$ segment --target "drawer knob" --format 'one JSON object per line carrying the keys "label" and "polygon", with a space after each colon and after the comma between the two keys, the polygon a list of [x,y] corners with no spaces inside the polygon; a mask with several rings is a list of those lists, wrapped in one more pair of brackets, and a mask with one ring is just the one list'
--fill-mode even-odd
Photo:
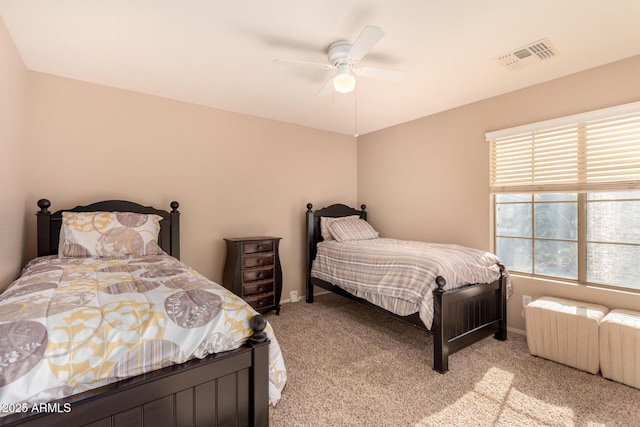
{"label": "drawer knob", "polygon": [[257,273],[257,278],[261,278],[263,277],[263,273],[262,272],[258,272],[260,273]]}
{"label": "drawer knob", "polygon": [[261,293],[263,289],[261,288],[263,287],[258,287],[257,290],[260,294]]}

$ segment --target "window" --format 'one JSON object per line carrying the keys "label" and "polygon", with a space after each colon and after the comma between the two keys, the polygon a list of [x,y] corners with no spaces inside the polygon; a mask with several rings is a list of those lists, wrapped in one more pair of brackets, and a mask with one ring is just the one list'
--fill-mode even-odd
{"label": "window", "polygon": [[509,269],[529,273],[572,279],[578,279],[578,250],[577,195],[569,193],[561,194],[496,194],[496,252]]}
{"label": "window", "polygon": [[633,288],[640,289],[640,192],[604,192],[602,193],[587,193],[586,198],[586,281],[591,283],[610,284]]}
{"label": "window", "polygon": [[494,223],[495,251],[511,271],[640,290],[640,102],[618,107],[490,133],[486,137],[491,143],[491,187],[494,203]]}

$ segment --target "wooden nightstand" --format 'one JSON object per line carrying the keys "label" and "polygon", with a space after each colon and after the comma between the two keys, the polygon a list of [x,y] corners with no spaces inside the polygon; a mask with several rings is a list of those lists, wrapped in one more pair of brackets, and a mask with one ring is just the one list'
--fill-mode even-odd
{"label": "wooden nightstand", "polygon": [[274,309],[279,316],[282,288],[282,272],[278,252],[280,237],[260,236],[258,237],[225,238],[227,251],[223,280],[224,286],[249,303],[257,312],[264,313]]}

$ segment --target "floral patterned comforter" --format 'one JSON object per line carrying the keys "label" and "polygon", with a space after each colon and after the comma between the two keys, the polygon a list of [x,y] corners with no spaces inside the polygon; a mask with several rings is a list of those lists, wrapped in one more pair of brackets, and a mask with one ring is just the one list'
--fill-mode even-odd
{"label": "floral patterned comforter", "polygon": [[[166,366],[237,348],[252,334],[248,320],[257,313],[240,298],[167,254],[120,259],[43,257],[34,259],[25,266],[23,273],[0,297],[0,403],[43,402],[61,398]],[[267,325],[266,331],[270,340],[270,403],[275,404],[286,381],[286,370],[279,347],[271,326]]]}

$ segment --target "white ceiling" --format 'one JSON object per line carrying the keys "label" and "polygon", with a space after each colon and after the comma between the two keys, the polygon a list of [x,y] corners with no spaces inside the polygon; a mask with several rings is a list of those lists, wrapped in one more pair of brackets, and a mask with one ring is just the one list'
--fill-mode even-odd
{"label": "white ceiling", "polygon": [[[36,71],[345,134],[363,134],[614,61],[640,54],[640,0],[357,0],[0,0],[0,13],[28,69]],[[359,77],[356,92],[320,97],[316,95],[333,72],[312,67],[273,64],[275,58],[325,62],[328,44],[340,39],[355,40],[366,24],[381,27],[387,34],[363,59],[359,65],[407,70],[405,81],[395,82]],[[547,37],[561,54],[553,58],[510,72],[494,59],[505,53]]]}

